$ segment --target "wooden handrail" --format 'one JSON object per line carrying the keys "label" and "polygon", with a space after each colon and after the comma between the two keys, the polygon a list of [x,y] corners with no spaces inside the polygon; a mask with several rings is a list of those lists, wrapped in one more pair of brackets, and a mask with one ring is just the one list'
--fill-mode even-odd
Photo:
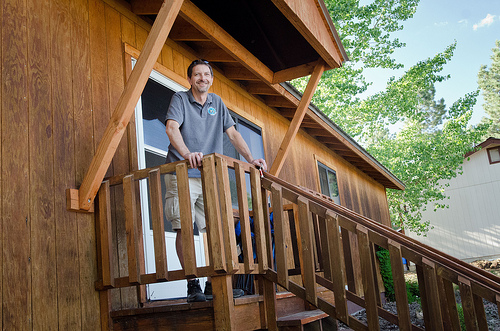
{"label": "wooden handrail", "polygon": [[[180,200],[185,200],[181,207],[181,220],[183,228],[190,229],[191,215],[188,190],[187,160],[109,178],[102,184],[99,193],[98,244],[100,280],[95,284],[98,290],[198,277],[237,274],[254,274],[263,276],[268,319],[276,312],[272,283],[278,284],[356,330],[379,330],[379,316],[396,325],[402,330],[421,330],[410,321],[402,261],[403,257],[416,264],[422,306],[426,328],[434,330],[457,328],[458,320],[453,284],[459,285],[468,327],[476,325],[481,329],[487,328],[482,298],[500,305],[500,279],[419,242],[337,204],[317,193],[288,183],[267,173],[262,177],[253,165],[216,154],[211,154],[203,158],[202,178],[207,216],[209,266],[197,268],[194,258],[194,246],[190,230],[183,238],[183,249],[185,253],[185,265],[183,270],[167,270],[163,231],[162,198],[159,189],[159,179],[161,174],[177,171]],[[135,205],[134,183],[147,178],[150,182],[151,209],[154,215],[153,226],[157,272],[153,274],[143,274],[136,255],[140,248],[138,238],[127,238],[129,276],[114,277],[111,266],[113,250],[111,246],[111,215],[110,186],[123,185],[125,204]],[[375,245],[389,250],[394,281],[397,315],[383,309],[380,298],[374,253]],[[361,270],[363,295],[346,289],[346,258],[343,252],[341,232],[355,234]],[[238,262],[234,229],[234,213],[238,214],[242,230],[242,247],[244,263]],[[127,236],[138,236],[133,223],[141,222],[132,206],[125,206]],[[367,324],[363,323],[347,312],[348,300],[366,308]],[[234,168],[239,209],[235,213],[232,208],[228,170]],[[318,285],[332,292],[335,300],[331,301],[317,296]],[[247,196],[246,177],[250,175],[252,210],[250,213]],[[271,234],[271,211],[273,215],[274,235]],[[267,204],[267,194],[271,195],[272,207]],[[253,218],[254,232],[250,231],[250,217]],[[300,279],[292,275],[301,274]]]}

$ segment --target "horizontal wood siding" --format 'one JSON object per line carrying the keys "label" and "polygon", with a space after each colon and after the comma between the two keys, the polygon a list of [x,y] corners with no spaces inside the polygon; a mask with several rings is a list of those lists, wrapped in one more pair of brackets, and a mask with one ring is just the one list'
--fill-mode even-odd
{"label": "horizontal wood siding", "polygon": [[[101,326],[99,295],[94,286],[97,277],[95,219],[94,214],[76,214],[66,210],[66,189],[79,187],[124,87],[127,64],[124,54],[124,43],[141,50],[151,26],[130,12],[126,3],[116,0],[3,0],[0,9],[2,43],[1,56],[0,195],[2,254],[0,258],[2,311],[1,326],[5,329],[81,329],[96,330]],[[337,171],[342,204],[386,224],[389,220],[384,188],[372,180],[300,129],[279,177],[296,184],[319,191],[314,153]],[[262,128],[266,159],[271,165],[289,125],[287,120],[217,71],[212,91],[220,95],[229,108]],[[106,176],[126,173],[137,168],[135,132],[132,118],[132,125],[119,146]],[[176,76],[184,77],[188,64],[197,57],[168,39],[157,62],[174,73],[171,78],[183,84]],[[114,272],[121,276],[127,275],[125,221],[114,225],[113,241],[118,257],[113,263]],[[137,307],[137,290],[132,288],[110,291],[111,309]],[[118,189],[110,194],[114,212],[123,216],[124,206],[118,204],[123,193]]]}

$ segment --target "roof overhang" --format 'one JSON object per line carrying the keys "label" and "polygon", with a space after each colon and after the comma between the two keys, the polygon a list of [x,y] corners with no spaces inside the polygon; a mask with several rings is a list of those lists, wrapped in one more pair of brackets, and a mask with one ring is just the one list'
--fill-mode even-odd
{"label": "roof overhang", "polygon": [[496,138],[490,137],[481,143],[475,146],[473,150],[469,152],[464,155],[464,158],[466,158],[474,154],[484,148],[492,146],[490,147],[492,147],[500,145],[500,138]]}

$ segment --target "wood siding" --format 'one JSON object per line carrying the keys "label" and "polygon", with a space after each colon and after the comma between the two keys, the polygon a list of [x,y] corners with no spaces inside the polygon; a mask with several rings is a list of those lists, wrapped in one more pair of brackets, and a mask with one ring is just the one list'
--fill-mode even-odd
{"label": "wood siding", "polygon": [[[130,12],[127,3],[113,0],[4,0],[0,2],[1,55],[0,198],[2,253],[0,260],[2,312],[1,327],[8,330],[40,329],[97,330],[101,325],[99,294],[94,286],[97,277],[95,219],[94,215],[66,211],[66,189],[79,187],[113,110],[122,92],[129,63],[124,52],[124,42],[139,50],[144,46],[150,25]],[[385,190],[382,186],[300,130],[279,177],[295,184],[318,190],[315,154],[337,171],[342,205],[388,225],[389,219]],[[217,71],[212,92],[219,94],[231,110],[262,127],[266,158],[271,165],[289,125],[288,121]],[[196,57],[168,39],[157,62],[172,72],[170,77],[182,84],[178,77],[185,77],[186,67]],[[135,147],[135,131],[132,126],[118,148],[106,175],[127,173],[137,167]],[[136,289],[114,289],[109,300],[112,310],[137,306]],[[125,222],[112,236],[119,258],[114,262],[115,274],[126,272],[126,257]],[[119,200],[120,191],[111,191],[111,204]],[[115,205],[115,213],[123,213],[124,206]]]}
{"label": "wood siding", "polygon": [[488,158],[487,149],[484,148],[470,156],[470,160],[465,160],[463,166],[463,174],[449,181],[450,186],[445,188],[445,194],[451,198],[444,201],[450,208],[433,210],[433,205],[428,206],[426,211],[422,213],[423,220],[430,220],[434,228],[429,231],[426,238],[409,233],[410,236],[457,258],[469,261],[484,258],[500,258],[500,204],[498,203],[500,195],[500,163],[490,164]]}

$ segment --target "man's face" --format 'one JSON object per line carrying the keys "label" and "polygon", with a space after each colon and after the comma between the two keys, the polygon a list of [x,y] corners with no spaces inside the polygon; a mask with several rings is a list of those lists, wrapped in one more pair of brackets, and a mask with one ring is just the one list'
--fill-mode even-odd
{"label": "man's face", "polygon": [[206,93],[212,84],[213,82],[213,77],[208,66],[203,64],[200,64],[193,67],[192,74],[188,80],[193,89],[200,93]]}

